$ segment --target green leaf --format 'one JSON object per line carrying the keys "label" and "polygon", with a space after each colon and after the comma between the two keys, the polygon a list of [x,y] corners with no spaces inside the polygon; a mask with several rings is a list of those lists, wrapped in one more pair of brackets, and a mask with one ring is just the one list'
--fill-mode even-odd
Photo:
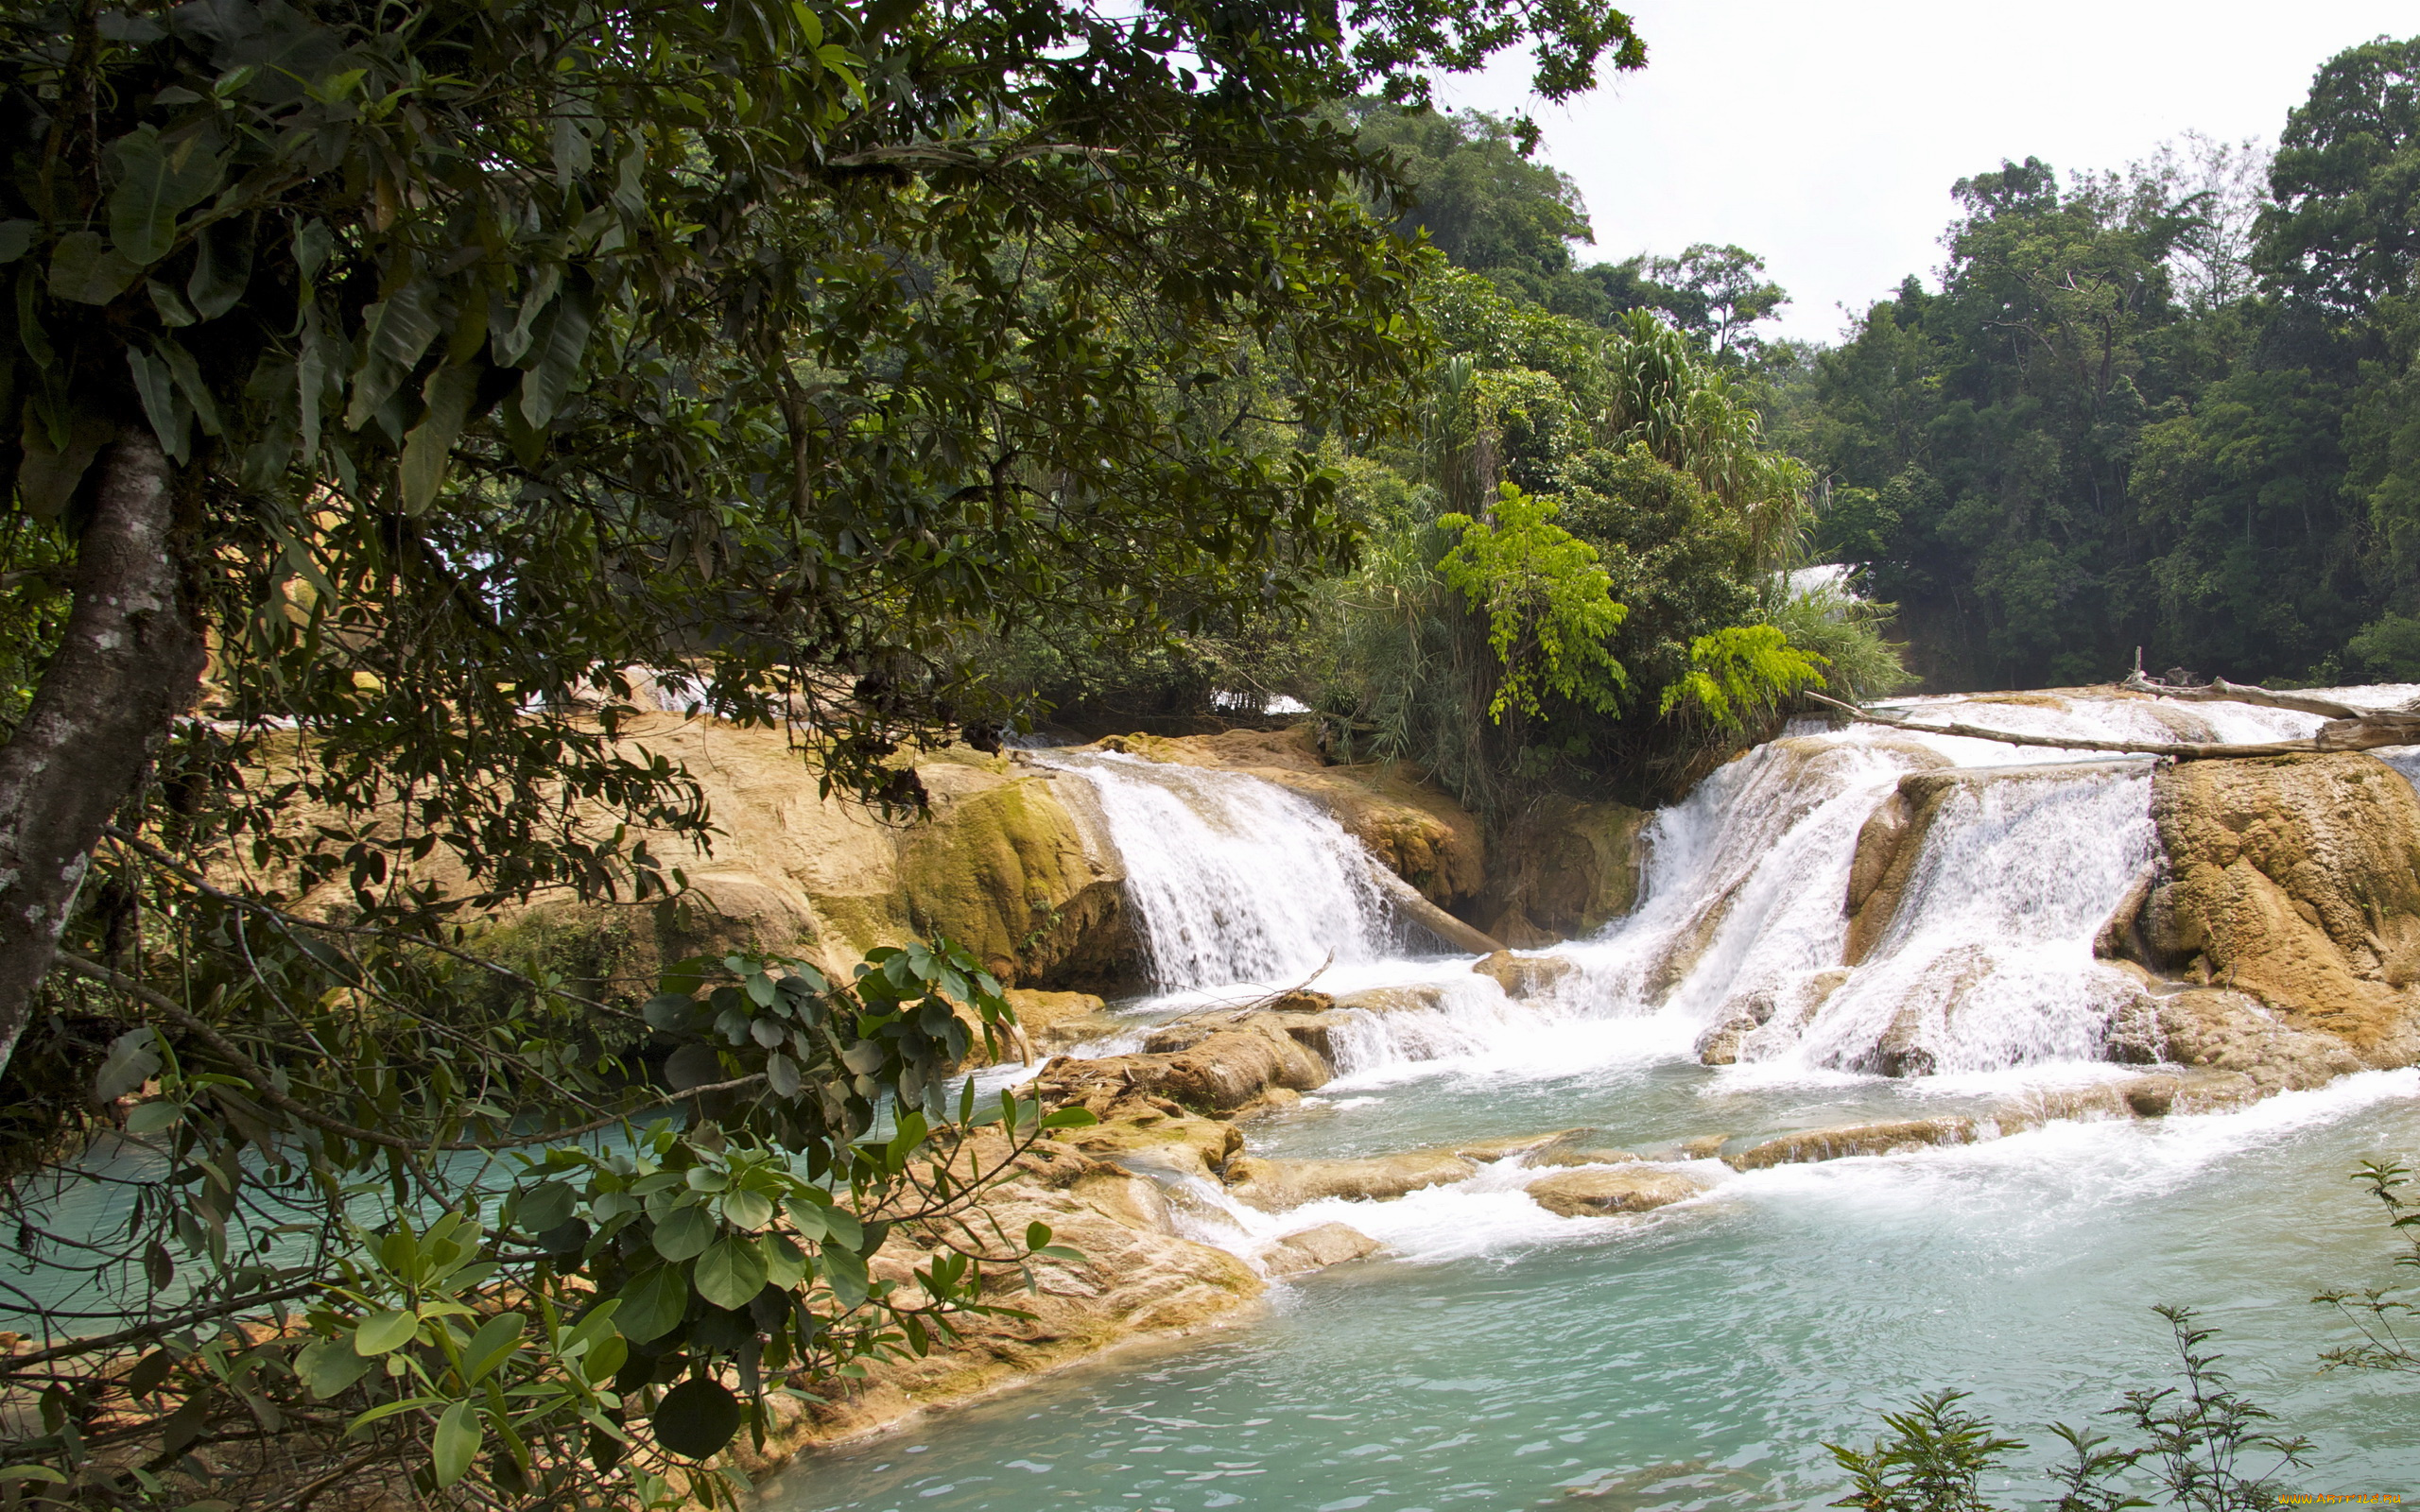
{"label": "green leaf", "polygon": [[700,1295],[717,1306],[735,1310],[745,1306],[762,1290],[768,1278],[768,1266],[753,1241],[739,1237],[726,1237],[715,1243],[698,1261],[693,1280]]}
{"label": "green leaf", "polygon": [[658,1444],[670,1452],[696,1459],[709,1458],[726,1447],[738,1431],[743,1417],[738,1400],[721,1383],[706,1377],[691,1377],[667,1392],[649,1421]]}
{"label": "green leaf", "polygon": [[518,408],[529,426],[543,430],[555,416],[585,357],[592,318],[587,299],[577,292],[567,290],[555,301],[545,318],[544,330],[524,360],[529,370],[521,387]]}
{"label": "green leaf", "polygon": [[768,1283],[783,1291],[792,1291],[809,1274],[811,1266],[804,1251],[786,1235],[776,1233],[764,1236],[757,1243],[766,1262]]}
{"label": "green leaf", "polygon": [[686,1267],[666,1264],[642,1273],[623,1289],[618,1298],[620,1306],[614,1319],[616,1332],[634,1344],[646,1344],[672,1331],[685,1316],[691,1289]]}
{"label": "green leaf", "polygon": [[173,374],[164,362],[137,347],[127,348],[126,358],[147,418],[167,457],[181,464],[187,459],[190,409],[176,389]]}
{"label": "green leaf", "polygon": [[224,434],[224,427],[214,395],[203,379],[194,357],[177,338],[163,336],[154,348],[156,356],[164,363],[175,380],[178,390],[187,402],[208,435],[216,436]]}
{"label": "green leaf", "polygon": [[236,305],[249,286],[252,269],[253,241],[251,226],[246,221],[222,220],[204,227],[195,237],[196,264],[185,293],[199,319],[210,320],[225,315]]}
{"label": "green leaf", "polygon": [[53,297],[65,301],[94,304],[107,304],[129,287],[142,274],[142,266],[112,249],[105,248],[97,232],[78,231],[61,237],[54,247],[49,272],[49,289]]}
{"label": "green leaf", "polygon": [[112,1041],[107,1057],[95,1076],[94,1094],[96,1101],[110,1103],[136,1090],[161,1068],[157,1032],[147,1026],[127,1031]]}
{"label": "green leaf", "polygon": [[514,1204],[514,1225],[525,1232],[541,1233],[557,1227],[572,1218],[579,1196],[571,1185],[559,1181],[548,1181],[525,1190]]}
{"label": "green leaf", "polygon": [[518,1347],[527,1325],[526,1316],[517,1313],[504,1313],[489,1318],[473,1336],[462,1351],[462,1369],[466,1380],[473,1384],[482,1381],[508,1359]]}
{"label": "green leaf", "polygon": [[298,1352],[295,1362],[296,1374],[316,1399],[322,1400],[333,1398],[357,1382],[373,1367],[373,1361],[360,1353],[353,1342],[343,1338],[315,1340]]}
{"label": "green leaf", "polygon": [[364,308],[363,361],[353,380],[352,400],[343,419],[347,429],[358,430],[382,406],[440,334],[437,285],[425,277],[412,280],[382,301]]}
{"label": "green leaf", "polygon": [[775,1053],[768,1057],[765,1067],[769,1087],[776,1095],[786,1098],[795,1098],[803,1088],[803,1078],[797,1064],[786,1054]]}
{"label": "green leaf", "polygon": [[436,1427],[432,1443],[432,1466],[438,1486],[444,1487],[460,1479],[469,1469],[484,1436],[484,1429],[472,1401],[457,1401],[447,1408]]}
{"label": "green leaf", "polygon": [[763,1193],[743,1189],[727,1193],[720,1200],[720,1208],[725,1218],[735,1227],[751,1230],[760,1229],[771,1221],[775,1211],[774,1201]]}
{"label": "green leaf", "polygon": [[14,219],[0,222],[0,265],[14,262],[27,251],[41,225],[33,220]]}
{"label": "green leaf", "polygon": [[666,1074],[676,1090],[717,1084],[725,1079],[721,1060],[712,1045],[700,1043],[689,1043],[677,1048],[666,1060]]}
{"label": "green leaf", "polygon": [[23,449],[18,476],[19,498],[27,511],[40,519],[56,519],[65,508],[101,448],[113,437],[116,429],[105,421],[79,412],[72,419],[65,447],[56,447],[47,426],[39,420],[32,405],[26,405],[21,439]]}
{"label": "green leaf", "polygon": [[440,491],[455,443],[462,428],[477,382],[477,373],[469,366],[448,366],[440,368],[424,385],[426,417],[406,436],[400,464],[403,508],[409,514],[424,512]]}
{"label": "green leaf", "polygon": [[354,1330],[353,1347],[358,1353],[366,1357],[387,1354],[409,1342],[419,1330],[420,1320],[413,1312],[389,1310],[373,1314],[361,1320]]}
{"label": "green leaf", "polygon": [[704,1252],[716,1235],[716,1224],[704,1206],[689,1205],[677,1208],[654,1227],[653,1243],[658,1253],[670,1262],[687,1261]]}
{"label": "green leaf", "polygon": [[836,1245],[827,1244],[821,1248],[819,1259],[820,1266],[839,1306],[845,1310],[853,1309],[864,1303],[869,1296],[870,1279],[865,1260],[854,1252]]}
{"label": "green leaf", "polygon": [[164,1099],[158,1099],[139,1105],[130,1112],[125,1125],[129,1133],[147,1134],[160,1132],[174,1126],[182,1120],[184,1108],[182,1104]]}
{"label": "green leaf", "polygon": [[1049,1129],[1090,1125],[1098,1123],[1098,1116],[1086,1108],[1077,1105],[1056,1109],[1046,1115],[1039,1121],[1039,1128]]}
{"label": "green leaf", "polygon": [[163,142],[156,129],[147,123],[112,144],[106,157],[118,181],[108,201],[111,239],[120,252],[138,264],[147,265],[164,258],[174,246],[176,217],[216,190],[224,173],[225,162],[199,131],[174,142]]}

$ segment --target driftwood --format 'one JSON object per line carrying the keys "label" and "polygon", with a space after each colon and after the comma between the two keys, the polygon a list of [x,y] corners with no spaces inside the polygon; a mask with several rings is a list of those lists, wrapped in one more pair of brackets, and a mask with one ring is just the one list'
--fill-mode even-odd
{"label": "driftwood", "polygon": [[2138,668],[2118,686],[2125,691],[2192,702],[2229,701],[2312,713],[2338,720],[2360,719],[2388,711],[2370,710],[2297,692],[2273,692],[2256,685],[2237,684],[2220,677],[2205,686],[2169,685],[2151,681]]}
{"label": "driftwood", "polygon": [[2130,742],[2025,734],[1957,723],[1930,724],[1878,714],[1811,692],[1805,696],[1846,713],[1853,720],[1917,733],[1946,734],[2026,747],[2164,757],[2179,760],[2231,759],[2331,751],[2360,751],[2383,747],[2420,744],[2420,713],[2364,713],[2325,723],[2314,737],[2262,743]]}

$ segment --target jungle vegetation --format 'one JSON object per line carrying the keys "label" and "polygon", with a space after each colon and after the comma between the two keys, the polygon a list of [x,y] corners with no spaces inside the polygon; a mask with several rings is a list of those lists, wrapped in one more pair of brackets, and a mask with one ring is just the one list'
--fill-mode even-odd
{"label": "jungle vegetation", "polygon": [[1911,277],[1777,387],[1775,435],[1817,471],[1817,556],[1867,564],[1873,593],[1898,605],[1912,664],[1938,690],[2074,684],[2124,675],[2139,647],[2147,667],[2309,683],[2420,679],[2420,312],[2413,277],[2420,233],[2420,41],[2380,39],[2329,59],[2271,147],[2191,138],[2125,171],[2061,174],[2034,157],[2007,162],[1961,181],[1937,288]]}

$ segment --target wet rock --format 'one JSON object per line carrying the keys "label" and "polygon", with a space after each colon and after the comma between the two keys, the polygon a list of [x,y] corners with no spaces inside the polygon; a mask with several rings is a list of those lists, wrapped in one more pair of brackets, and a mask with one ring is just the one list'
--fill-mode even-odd
{"label": "wet rock", "polygon": [[1524,1163],[1534,1168],[1612,1164],[1639,1160],[1638,1154],[1617,1143],[1606,1130],[1589,1127],[1565,1130],[1524,1152]]}
{"label": "wet rock", "polygon": [[[1091,1159],[1147,1173],[1216,1180],[1219,1170],[1244,1146],[1242,1134],[1229,1123],[1199,1115],[1168,1100],[1112,1090],[1109,1096],[1094,1086],[1089,1100],[1075,1099],[1094,1112],[1099,1123],[1060,1132],[1056,1142]],[[1047,1106],[1063,1106],[1063,1100],[1051,1100]]]}
{"label": "wet rock", "polygon": [[1277,1025],[1277,1015],[1252,1015],[1238,1022],[1211,1025],[1197,1022],[1165,1029],[1152,1038],[1170,1048],[1133,1055],[1078,1060],[1063,1057],[1048,1062],[1041,1074],[1039,1091],[1052,1106],[1116,1099],[1130,1092],[1154,1094],[1198,1112],[1224,1112],[1244,1107],[1273,1087],[1307,1091],[1324,1084],[1332,1074],[1327,1063]]}
{"label": "wet rock", "polygon": [[1440,984],[1411,984],[1365,989],[1337,996],[1332,1001],[1333,1007],[1339,1011],[1353,1010],[1376,1014],[1440,1010],[1447,1004],[1447,989]]}
{"label": "wet rock", "polygon": [[1171,1209],[1160,1185],[1150,1177],[1104,1165],[1079,1177],[1070,1190],[1097,1211],[1129,1228],[1162,1232],[1175,1232]]}
{"label": "wet rock", "polygon": [[[2106,943],[2158,971],[2248,995],[2274,1015],[2272,1028],[2329,1037],[2365,1066],[2408,1065],[2420,1057],[2420,799],[2394,769],[2365,753],[2331,753],[2176,764],[2154,776],[2152,812],[2162,849],[2163,872],[2143,897],[2130,929],[2106,934]],[[2162,1005],[2161,1022],[2173,1040],[2187,1026],[2178,1061],[2244,1071],[2268,1085],[2300,1085],[2335,1058],[2311,1046],[2270,1042],[2271,1032],[2204,1000],[2179,1007],[2174,998]]]}
{"label": "wet rock", "polygon": [[1723,1145],[1730,1141],[1731,1135],[1719,1133],[1696,1137],[1680,1142],[1675,1148],[1679,1158],[1685,1160],[1706,1160],[1718,1158]]}
{"label": "wet rock", "polygon": [[1642,833],[1651,814],[1627,805],[1587,802],[1554,795],[1538,801],[1514,819],[1500,847],[1477,915],[1488,932],[1514,948],[1535,948],[1587,935],[1628,914],[1636,903],[1643,852]]}
{"label": "wet rock", "polygon": [[1740,1171],[1861,1156],[1877,1156],[1929,1147],[1971,1143],[1978,1133],[1975,1120],[1962,1115],[1927,1119],[1878,1122],[1793,1132],[1767,1140],[1725,1160]]}
{"label": "wet rock", "polygon": [[1532,1182],[1526,1188],[1530,1198],[1548,1211],[1566,1217],[1594,1216],[1644,1211],[1698,1195],[1703,1189],[1690,1178],[1668,1171],[1643,1169],[1639,1170],[1562,1172]]}
{"label": "wet rock", "polygon": [[1262,1264],[1270,1276],[1279,1278],[1299,1275],[1372,1255],[1383,1247],[1379,1242],[1342,1223],[1328,1223],[1284,1236],[1261,1255]]}
{"label": "wet rock", "polygon": [[1327,1198],[1389,1200],[1420,1189],[1461,1181],[1478,1171],[1479,1163],[1446,1151],[1426,1151],[1363,1159],[1323,1160],[1273,1160],[1244,1156],[1230,1161],[1225,1172],[1233,1197],[1265,1211],[1281,1211]]}
{"label": "wet rock", "polygon": [[1229,1115],[1230,1121],[1238,1123],[1289,1111],[1298,1107],[1302,1101],[1302,1094],[1287,1088],[1272,1088],[1258,1098]]}
{"label": "wet rock", "polygon": [[1017,1016],[1018,1026],[1035,1050],[1047,1053],[1120,1032],[1130,1025],[1110,1011],[1102,998],[1091,993],[1010,988],[1004,994]]}
{"label": "wet rock", "polygon": [[2266,1092],[2321,1087],[2335,1077],[2362,1068],[2362,1060],[2352,1046],[2332,1035],[2292,1028],[2287,1019],[2245,993],[2219,988],[2191,988],[2156,1000],[2157,1023],[2168,1058],[2182,1066],[2244,1074]]}
{"label": "wet rock", "polygon": [[1544,994],[1578,972],[1578,966],[1562,956],[1522,956],[1501,950],[1483,958],[1473,965],[1473,972],[1495,981],[1508,997],[1519,1002]]}

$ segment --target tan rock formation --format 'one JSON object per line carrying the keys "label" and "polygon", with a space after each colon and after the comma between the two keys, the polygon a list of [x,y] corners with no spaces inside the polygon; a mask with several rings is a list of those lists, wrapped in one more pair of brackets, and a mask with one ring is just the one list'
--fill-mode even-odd
{"label": "tan rock formation", "polygon": [[1651,814],[1621,804],[1590,802],[1550,795],[1534,803],[1514,820],[1497,849],[1478,915],[1486,931],[1513,948],[1533,948],[1588,935],[1629,913],[1636,903],[1643,858],[1642,833]]}
{"label": "tan rock formation", "polygon": [[1560,956],[1520,956],[1504,950],[1489,954],[1472,966],[1472,971],[1495,981],[1508,997],[1519,1001],[1543,995],[1579,971],[1574,962]]}
{"label": "tan rock formation", "polygon": [[1226,1112],[1244,1107],[1273,1087],[1307,1091],[1324,1084],[1332,1074],[1325,1062],[1277,1025],[1283,1015],[1257,1013],[1236,1023],[1203,1028],[1199,1033],[1164,1031],[1163,1048],[1144,1054],[1078,1060],[1063,1057],[1048,1062],[1041,1074],[1041,1093],[1051,1105],[1080,1103],[1099,1112],[1097,1102],[1137,1093],[1155,1095],[1199,1112]]}
{"label": "tan rock formation", "polygon": [[1696,1181],[1677,1173],[1652,1169],[1560,1172],[1531,1182],[1526,1190],[1532,1200],[1548,1211],[1566,1217],[1598,1216],[1643,1211],[1696,1196],[1703,1190]]}
{"label": "tan rock formation", "polygon": [[2270,1010],[2274,1022],[2260,1026],[2234,1006],[2189,996],[2162,1005],[2159,1022],[2175,1049],[2207,1058],[2185,1063],[2223,1066],[2251,1057],[2285,1085],[2299,1085],[2339,1060],[2323,1048],[2276,1039],[2278,1033],[2328,1035],[2365,1066],[2403,1065],[2420,1057],[2420,800],[2397,772],[2363,753],[2329,753],[2176,764],[2154,778],[2152,808],[2164,856],[2164,875],[2147,890],[2131,929],[2118,922],[2103,936],[2103,949],[2140,953],[2152,969],[2247,995]]}
{"label": "tan rock formation", "polygon": [[1278,1278],[1299,1275],[1372,1255],[1383,1247],[1379,1242],[1342,1223],[1328,1223],[1286,1235],[1260,1257],[1268,1275]]}
{"label": "tan rock formation", "polygon": [[1271,1160],[1241,1155],[1227,1165],[1230,1194],[1247,1204],[1271,1213],[1327,1198],[1388,1200],[1426,1187],[1454,1183],[1477,1173],[1479,1163],[1447,1151],[1419,1151],[1397,1155],[1348,1160]]}
{"label": "tan rock formation", "polygon": [[1735,1168],[1745,1172],[1782,1164],[1817,1161],[1858,1156],[1882,1155],[1934,1146],[1971,1143],[1978,1135],[1976,1121],[1962,1115],[1927,1119],[1888,1121],[1798,1131],[1767,1140],[1725,1160]]}
{"label": "tan rock formation", "polygon": [[[740,1452],[742,1466],[759,1471],[802,1448],[882,1432],[924,1409],[964,1401],[1132,1341],[1182,1334],[1226,1321],[1261,1294],[1265,1283],[1250,1265],[1232,1254],[1175,1234],[1164,1201],[1150,1182],[1093,1161],[1062,1142],[1043,1142],[987,1196],[987,1211],[1005,1232],[1016,1233],[1036,1220],[1049,1224],[1056,1243],[1079,1251],[1082,1259],[1034,1262],[1032,1290],[1013,1268],[1002,1268],[987,1282],[984,1300],[1029,1317],[959,1315],[957,1337],[922,1357],[865,1361],[866,1376],[820,1404],[777,1392],[765,1399],[776,1420],[765,1452]],[[875,1258],[876,1271],[912,1286],[911,1267],[925,1259],[921,1237],[901,1229]]]}

